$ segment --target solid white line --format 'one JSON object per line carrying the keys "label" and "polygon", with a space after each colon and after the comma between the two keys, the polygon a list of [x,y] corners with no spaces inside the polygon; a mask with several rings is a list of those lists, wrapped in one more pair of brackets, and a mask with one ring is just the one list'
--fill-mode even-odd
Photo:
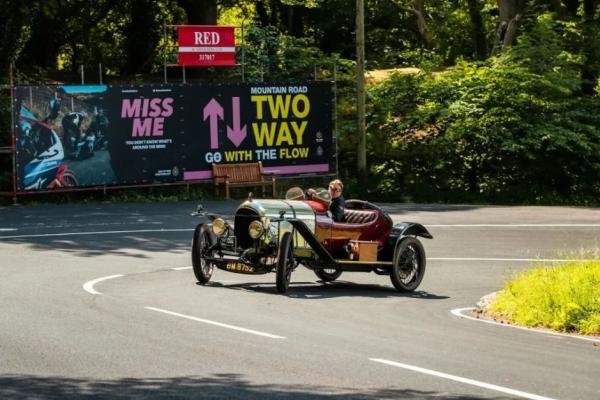
{"label": "solid white line", "polygon": [[464,258],[456,257],[458,258],[438,257],[427,257],[427,260],[446,261],[491,261],[514,262],[558,262],[556,263],[565,262],[587,262],[600,261],[600,260],[588,259],[553,259],[531,258]]}
{"label": "solid white line", "polygon": [[89,293],[94,295],[98,295],[102,294],[94,289],[94,285],[99,282],[115,278],[122,277],[123,275],[118,274],[120,275],[113,275],[100,278],[90,281],[86,282],[83,286],[83,289]]}
{"label": "solid white line", "polygon": [[522,227],[529,227],[533,228],[542,227],[600,227],[600,224],[426,224],[425,227],[493,227],[503,228]]}
{"label": "solid white line", "polygon": [[285,337],[281,336],[258,331],[231,325],[218,322],[195,317],[182,314],[158,308],[152,307],[144,307],[146,309],[163,313],[187,319],[199,322],[221,327],[255,335],[266,337],[274,339],[285,339]]}
{"label": "solid white line", "polygon": [[509,388],[483,382],[467,378],[465,378],[419,367],[378,358],[370,358],[369,360],[380,363],[413,371],[462,383],[487,389],[532,400],[554,400],[554,399]]}
{"label": "solid white line", "polygon": [[20,235],[4,236],[0,236],[0,239],[27,238],[42,237],[51,237],[74,236],[89,235],[112,234],[141,233],[171,232],[190,232],[195,230],[193,229],[145,229],[141,230],[125,230],[105,231],[83,232],[54,233],[46,234],[36,234]]}
{"label": "solid white line", "polygon": [[171,270],[175,270],[176,271],[192,269],[192,266],[189,266],[185,267],[177,267],[171,268]]}
{"label": "solid white line", "polygon": [[506,327],[508,327],[534,333],[539,333],[554,336],[570,338],[600,343],[600,339],[597,339],[589,337],[578,335],[567,334],[556,332],[541,329],[524,327],[512,324],[503,324],[492,320],[482,319],[477,318],[463,314],[463,312],[468,310],[470,311],[476,309],[473,307],[469,307],[465,308],[459,308],[451,310],[452,314],[458,317],[485,323]]}

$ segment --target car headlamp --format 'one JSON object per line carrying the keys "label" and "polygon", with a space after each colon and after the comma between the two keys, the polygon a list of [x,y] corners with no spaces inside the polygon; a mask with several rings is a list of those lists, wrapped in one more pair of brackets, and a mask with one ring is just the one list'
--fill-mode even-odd
{"label": "car headlamp", "polygon": [[262,234],[263,234],[265,229],[263,224],[261,221],[255,220],[250,223],[248,230],[249,234],[252,239],[256,239],[260,238]]}
{"label": "car headlamp", "polygon": [[226,230],[226,225],[225,221],[221,218],[216,218],[215,220],[214,218],[212,225],[212,229],[215,235],[220,236],[224,234]]}

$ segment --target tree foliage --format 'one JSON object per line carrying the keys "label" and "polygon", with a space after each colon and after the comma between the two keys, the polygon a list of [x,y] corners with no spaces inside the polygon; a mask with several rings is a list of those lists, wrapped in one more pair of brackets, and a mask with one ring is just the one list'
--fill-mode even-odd
{"label": "tree foliage", "polygon": [[[418,67],[421,74],[395,74],[369,90],[368,140],[370,168],[375,178],[368,189],[373,196],[406,197],[416,200],[569,201],[597,196],[600,185],[598,98],[600,62],[600,21],[598,0],[373,0],[366,3],[366,56],[368,69]],[[298,81],[314,78],[333,79],[333,65],[337,65],[338,114],[337,131],[341,178],[353,180],[355,161],[354,2],[343,0],[126,0],[117,2],[106,0],[0,0],[4,16],[1,23],[0,66],[5,72],[11,62],[17,67],[19,83],[77,82],[80,66],[95,72],[102,63],[105,82],[162,81],[163,60],[175,38],[175,30],[163,29],[163,24],[212,24],[220,21],[244,27],[244,78],[249,81]],[[241,68],[189,71],[188,80],[241,80]],[[8,101],[5,91],[1,100],[1,145],[10,143]],[[179,70],[169,70],[171,79],[178,79]]]}

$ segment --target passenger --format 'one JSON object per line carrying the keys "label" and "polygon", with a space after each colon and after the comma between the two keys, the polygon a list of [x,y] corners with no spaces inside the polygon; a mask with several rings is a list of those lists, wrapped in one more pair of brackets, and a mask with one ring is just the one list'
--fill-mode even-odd
{"label": "passenger", "polygon": [[[331,200],[328,204],[328,210],[331,212],[333,221],[338,222],[344,222],[344,199],[342,195],[343,185],[342,180],[336,179],[330,182],[328,190],[331,196]],[[307,190],[306,195],[307,199],[315,200],[318,198],[315,198],[316,190],[311,188]]]}

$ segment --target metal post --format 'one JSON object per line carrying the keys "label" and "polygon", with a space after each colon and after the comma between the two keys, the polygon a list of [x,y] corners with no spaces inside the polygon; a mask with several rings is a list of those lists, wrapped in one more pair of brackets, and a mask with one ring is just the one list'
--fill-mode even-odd
{"label": "metal post", "polygon": [[84,75],[84,67],[85,66],[81,65],[81,85],[84,85],[85,84]]}
{"label": "metal post", "polygon": [[102,85],[103,83],[103,74],[102,65],[103,64],[99,63],[99,84]]}
{"label": "metal post", "polygon": [[244,29],[244,25],[246,16],[244,16],[241,27],[242,49],[242,61],[241,65],[242,69],[242,82],[245,82],[245,46]]}
{"label": "metal post", "polygon": [[357,97],[356,101],[357,105],[357,118],[358,122],[357,131],[357,168],[358,180],[361,186],[365,188],[367,179],[366,154],[366,133],[365,110],[365,81],[364,77],[365,67],[365,44],[364,21],[364,0],[356,0],[356,65]]}
{"label": "metal post", "polygon": [[183,82],[185,85],[186,81],[186,68],[184,64],[182,67],[182,74]]}
{"label": "metal post", "polygon": [[336,61],[334,61],[333,70],[333,93],[334,97],[333,110],[333,119],[334,117],[333,126],[333,136],[335,140],[335,150],[336,174],[340,175],[339,174],[338,154],[337,147],[337,120],[338,116],[337,109],[338,100],[337,85],[337,70],[338,66]]}
{"label": "metal post", "polygon": [[9,66],[9,81],[10,91],[11,113],[11,121],[12,143],[12,166],[13,172],[12,176],[13,180],[13,204],[17,205],[17,171],[16,148],[16,124],[14,116],[15,110],[15,104],[14,83],[13,76],[14,64],[12,61]]}
{"label": "metal post", "polygon": [[317,78],[317,66],[318,65],[314,64],[314,69],[313,80],[315,80],[316,82]]}
{"label": "metal post", "polygon": [[164,54],[163,59],[163,66],[164,84],[168,83],[167,82],[167,43],[166,26],[166,22],[167,21],[163,20],[163,42],[164,46],[163,53]]}

